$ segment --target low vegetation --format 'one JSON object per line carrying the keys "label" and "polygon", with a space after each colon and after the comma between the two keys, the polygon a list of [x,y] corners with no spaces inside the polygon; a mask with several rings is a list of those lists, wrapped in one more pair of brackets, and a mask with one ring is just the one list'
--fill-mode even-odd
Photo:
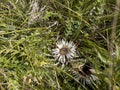
{"label": "low vegetation", "polygon": [[120,0],[58,0],[1,0],[0,3],[0,90],[120,90],[120,11]]}

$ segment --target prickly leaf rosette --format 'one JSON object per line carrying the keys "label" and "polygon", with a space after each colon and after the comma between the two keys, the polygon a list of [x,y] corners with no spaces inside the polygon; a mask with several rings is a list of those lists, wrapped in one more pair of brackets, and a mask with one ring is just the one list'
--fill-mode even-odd
{"label": "prickly leaf rosette", "polygon": [[71,42],[68,42],[64,40],[61,41],[56,43],[57,48],[53,49],[53,55],[55,59],[56,60],[61,63],[64,63],[70,60],[70,59],[74,59],[72,58],[76,56],[76,46],[72,43],[74,42],[69,41]]}

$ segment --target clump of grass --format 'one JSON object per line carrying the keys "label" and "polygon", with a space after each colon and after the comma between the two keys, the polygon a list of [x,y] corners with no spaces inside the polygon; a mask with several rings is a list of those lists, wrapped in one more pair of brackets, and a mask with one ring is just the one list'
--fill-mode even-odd
{"label": "clump of grass", "polygon": [[[114,13],[115,5],[116,7],[115,1],[107,0],[95,0],[97,1],[89,0],[45,0],[41,0],[43,1],[37,0],[1,0],[0,5],[0,89],[3,90],[7,89],[8,90],[50,90],[82,90],[107,90],[110,82],[111,82],[111,87],[117,90],[119,90],[120,76],[119,72],[120,68],[119,62],[120,54],[119,35],[120,37],[119,12],[117,18],[118,23],[112,26],[113,18],[116,14]],[[77,53],[77,57],[70,58],[71,60],[69,62],[56,64],[57,62],[53,56],[52,49],[56,48],[56,43],[63,39],[67,42],[71,41],[75,44]],[[114,44],[114,51],[110,55],[109,44],[111,31],[115,26],[115,35],[116,37],[113,44]],[[112,54],[114,58],[114,67],[110,69],[109,65],[111,63],[110,58]],[[114,72],[111,77],[114,78],[114,84],[110,81],[109,76],[111,71]],[[119,6],[117,9],[119,10]]]}

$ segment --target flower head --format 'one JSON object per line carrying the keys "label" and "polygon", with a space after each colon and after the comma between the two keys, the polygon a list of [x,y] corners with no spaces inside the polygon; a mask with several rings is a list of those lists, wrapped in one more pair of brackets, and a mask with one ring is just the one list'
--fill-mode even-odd
{"label": "flower head", "polygon": [[98,77],[93,74],[94,72],[95,74],[94,68],[93,70],[90,63],[85,63],[84,65],[79,68],[81,69],[77,69],[77,72],[74,72],[75,77],[78,81],[84,85],[92,84],[94,82],[98,82]]}
{"label": "flower head", "polygon": [[61,41],[56,43],[57,48],[53,49],[53,53],[55,58],[55,60],[57,60],[62,63],[65,63],[66,61],[71,59],[76,56],[76,48],[74,44],[70,41],[71,42],[67,42],[63,40]]}

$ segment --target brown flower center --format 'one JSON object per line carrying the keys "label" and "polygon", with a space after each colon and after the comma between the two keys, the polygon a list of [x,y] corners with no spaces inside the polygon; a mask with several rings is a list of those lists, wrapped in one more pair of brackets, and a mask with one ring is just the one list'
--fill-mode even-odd
{"label": "brown flower center", "polygon": [[69,48],[65,47],[62,47],[60,50],[60,54],[63,55],[65,55],[69,53],[70,52]]}

